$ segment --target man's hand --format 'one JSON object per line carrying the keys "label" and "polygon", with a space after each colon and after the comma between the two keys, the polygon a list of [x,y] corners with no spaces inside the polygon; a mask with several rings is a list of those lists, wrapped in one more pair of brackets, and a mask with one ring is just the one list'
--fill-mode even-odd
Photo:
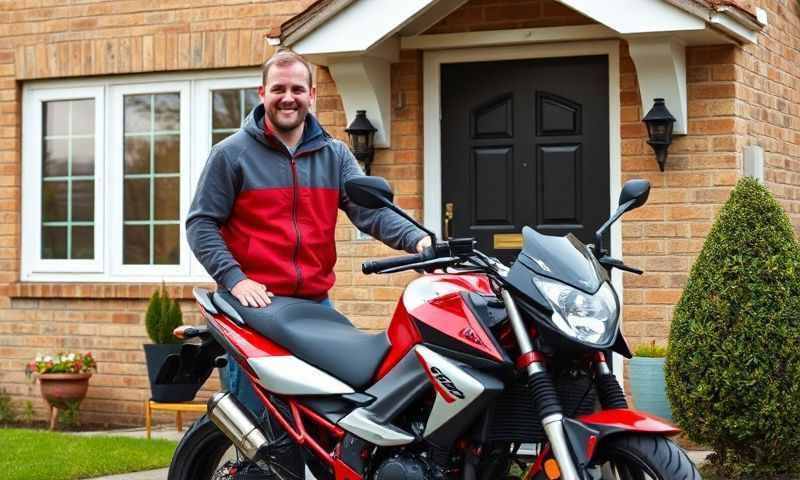
{"label": "man's hand", "polygon": [[274,295],[271,292],[267,291],[267,287],[264,285],[249,279],[244,279],[237,283],[231,290],[232,295],[237,298],[242,305],[250,307],[264,307],[271,303],[270,297]]}
{"label": "man's hand", "polygon": [[417,253],[422,253],[422,252],[426,247],[430,247],[431,245],[431,239],[429,236],[425,236],[417,243],[416,248]]}

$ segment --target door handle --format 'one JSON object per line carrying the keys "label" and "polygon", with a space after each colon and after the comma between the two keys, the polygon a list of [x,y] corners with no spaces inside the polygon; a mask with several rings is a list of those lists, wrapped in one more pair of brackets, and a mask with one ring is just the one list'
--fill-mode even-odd
{"label": "door handle", "polygon": [[444,239],[446,240],[450,238],[450,223],[454,216],[454,205],[451,201],[445,204],[445,209],[444,232]]}

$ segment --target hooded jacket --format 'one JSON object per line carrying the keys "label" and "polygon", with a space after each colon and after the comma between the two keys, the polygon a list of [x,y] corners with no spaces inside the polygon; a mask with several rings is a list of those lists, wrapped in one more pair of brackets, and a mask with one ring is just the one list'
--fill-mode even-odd
{"label": "hooded jacket", "polygon": [[278,138],[264,128],[264,106],[259,104],[248,116],[242,129],[219,143],[212,150],[200,178],[186,224],[189,245],[200,262],[219,285],[230,290],[241,280],[248,278],[263,284],[276,295],[323,299],[335,281],[334,266],[336,262],[335,230],[339,208],[345,212],[356,227],[392,247],[413,252],[417,243],[426,234],[389,209],[370,210],[354,204],[346,195],[344,185],[347,180],[363,174],[351,152],[343,143],[330,137],[310,113],[306,118],[303,136],[293,155]]}

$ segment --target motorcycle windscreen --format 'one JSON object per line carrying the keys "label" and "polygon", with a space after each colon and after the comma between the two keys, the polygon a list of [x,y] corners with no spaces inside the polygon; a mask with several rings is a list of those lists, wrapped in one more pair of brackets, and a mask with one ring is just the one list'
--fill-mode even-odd
{"label": "motorcycle windscreen", "polygon": [[523,228],[523,249],[516,260],[539,275],[554,279],[590,294],[594,294],[604,282],[609,280],[607,273],[597,261],[591,251],[571,233],[564,236],[554,236],[544,235],[527,226]]}

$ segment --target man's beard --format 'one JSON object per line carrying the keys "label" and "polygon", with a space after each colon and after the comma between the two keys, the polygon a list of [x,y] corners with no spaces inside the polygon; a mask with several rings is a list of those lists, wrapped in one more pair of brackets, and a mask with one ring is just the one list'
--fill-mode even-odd
{"label": "man's beard", "polygon": [[278,131],[287,133],[294,130],[304,123],[308,112],[306,109],[298,108],[296,111],[296,120],[290,121],[280,118],[280,109],[273,110],[271,109],[267,110],[267,114],[271,124]]}

